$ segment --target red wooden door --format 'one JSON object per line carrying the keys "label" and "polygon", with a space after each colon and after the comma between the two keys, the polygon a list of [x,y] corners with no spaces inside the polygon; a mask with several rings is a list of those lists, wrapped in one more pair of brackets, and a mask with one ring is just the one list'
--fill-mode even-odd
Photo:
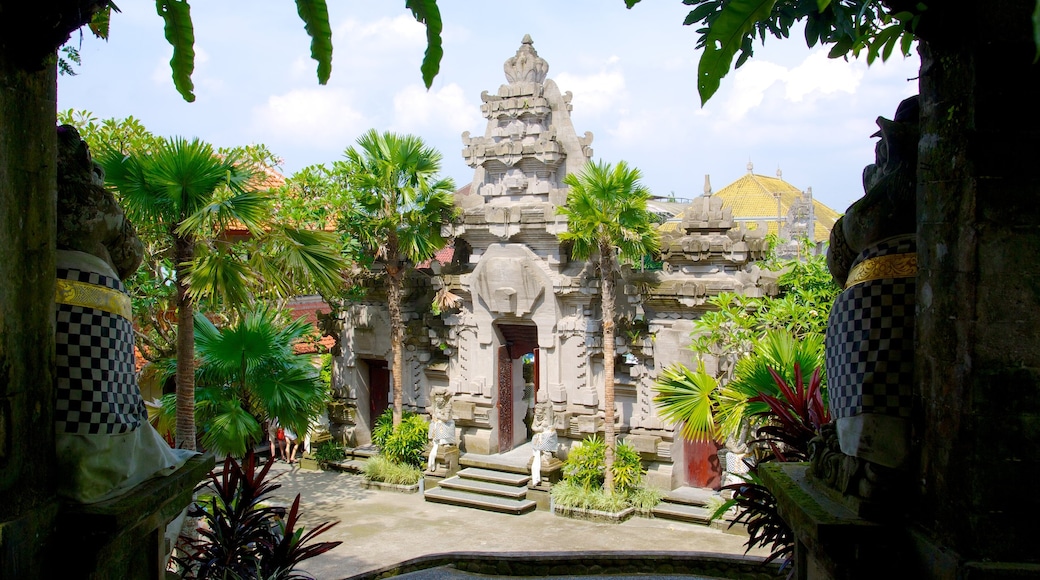
{"label": "red wooden door", "polygon": [[369,371],[369,430],[374,429],[377,419],[390,405],[389,399],[390,389],[390,375],[387,360],[367,360]]}
{"label": "red wooden door", "polygon": [[498,387],[497,391],[498,399],[498,430],[499,454],[513,449],[513,361],[507,346],[501,346],[498,350]]}

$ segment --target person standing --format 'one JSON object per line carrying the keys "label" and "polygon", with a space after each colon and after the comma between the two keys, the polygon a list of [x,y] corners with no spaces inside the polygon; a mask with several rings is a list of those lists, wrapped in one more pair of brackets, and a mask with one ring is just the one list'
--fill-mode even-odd
{"label": "person standing", "polygon": [[285,451],[288,455],[286,461],[291,464],[296,462],[296,454],[299,447],[298,437],[289,427],[285,427],[284,430],[285,443],[286,447]]}

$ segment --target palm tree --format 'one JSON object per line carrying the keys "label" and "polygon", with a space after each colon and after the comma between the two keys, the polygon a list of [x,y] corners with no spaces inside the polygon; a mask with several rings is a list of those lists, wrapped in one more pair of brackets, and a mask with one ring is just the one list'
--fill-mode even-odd
{"label": "palm tree", "polygon": [[761,395],[778,396],[780,391],[770,372],[773,368],[787,383],[793,383],[795,365],[804,370],[804,376],[808,377],[816,369],[822,369],[824,364],[823,338],[820,334],[810,333],[797,338],[787,331],[770,329],[755,345],[753,352],[737,360],[733,379],[721,385],[716,378],[704,372],[703,363],[695,372],[680,364],[665,368],[654,387],[659,392],[655,399],[663,418],[682,425],[681,432],[686,439],[714,441],[721,437],[737,435],[755,425],[762,413],[769,411],[768,404],[754,398]]}
{"label": "palm tree", "polygon": [[639,182],[641,175],[638,169],[630,168],[623,160],[615,166],[602,162],[588,162],[580,174],[568,174],[563,181],[570,186],[566,206],[559,208],[558,212],[568,217],[568,230],[559,235],[560,240],[572,243],[571,254],[576,259],[588,259],[598,252],[601,289],[604,379],[605,444],[606,448],[604,489],[609,493],[614,491],[613,470],[615,443],[614,420],[615,277],[618,260],[632,264],[659,250],[659,237],[652,214],[645,208],[651,192]]}
{"label": "palm tree", "polygon": [[406,275],[415,264],[429,259],[448,242],[440,230],[452,216],[454,183],[451,178],[439,178],[441,154],[416,136],[389,132],[379,133],[373,129],[359,137],[356,146],[348,148],[345,153],[346,161],[337,164],[336,170],[348,175],[352,206],[345,219],[371,257],[383,266],[391,328],[393,391],[393,425],[395,429],[400,425],[403,411],[402,382],[403,372],[402,349],[404,330],[401,312],[402,288]]}
{"label": "palm tree", "polygon": [[208,319],[200,314],[195,315],[196,351],[200,364],[196,377],[199,386],[197,393],[199,419],[204,426],[203,444],[207,449],[240,456],[263,436],[259,418],[277,418],[280,424],[302,435],[307,432],[309,422],[325,401],[325,389],[319,380],[317,370],[307,357],[296,356],[293,352],[293,344],[311,334],[311,325],[302,318],[283,324],[276,311],[266,305],[257,305],[242,314],[238,321],[220,330]]}
{"label": "palm tree", "polygon": [[235,220],[258,232],[265,213],[265,197],[245,189],[251,174],[240,165],[236,157],[218,157],[211,146],[197,139],[161,139],[149,153],[125,155],[113,150],[104,151],[99,160],[106,172],[106,180],[118,190],[127,206],[127,212],[133,220],[161,226],[168,234],[172,242],[175,271],[177,322],[177,363],[176,380],[177,404],[176,443],[179,448],[195,449],[194,374],[193,300],[189,294],[189,278],[197,241],[216,232],[189,227],[209,217],[226,225]]}

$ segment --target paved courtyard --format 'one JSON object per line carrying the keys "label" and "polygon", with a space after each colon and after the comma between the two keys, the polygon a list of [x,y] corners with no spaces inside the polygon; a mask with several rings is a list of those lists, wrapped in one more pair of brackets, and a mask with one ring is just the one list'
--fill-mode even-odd
{"label": "paved courtyard", "polygon": [[[373,571],[416,557],[447,552],[505,553],[524,552],[579,552],[598,551],[695,552],[743,555],[746,537],[692,524],[636,517],[621,524],[594,523],[555,516],[546,511],[536,511],[519,517],[426,502],[420,494],[407,494],[365,489],[360,476],[334,472],[303,470],[280,462],[272,470],[276,483],[283,485],[273,494],[273,503],[290,505],[296,493],[302,494],[303,523],[308,527],[325,520],[337,520],[341,522],[319,539],[343,541],[339,547],[304,563],[302,567],[321,580],[338,580]],[[764,556],[764,552],[753,551],[751,555]]]}

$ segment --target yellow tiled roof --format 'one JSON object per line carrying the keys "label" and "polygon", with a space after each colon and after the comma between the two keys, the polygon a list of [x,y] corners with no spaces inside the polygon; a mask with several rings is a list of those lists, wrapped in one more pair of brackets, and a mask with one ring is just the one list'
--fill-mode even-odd
{"label": "yellow tiled roof", "polygon": [[[777,233],[777,195],[779,195],[780,215],[785,216],[794,202],[803,195],[801,190],[780,178],[754,174],[750,172],[713,194],[724,200],[724,206],[732,209],[734,219],[742,221],[757,220],[765,220],[770,233]],[[841,214],[814,199],[814,215],[816,222],[814,230],[814,241],[827,241],[832,227]]]}
{"label": "yellow tiled roof", "polygon": [[[713,194],[723,200],[723,207],[731,209],[734,221],[765,221],[768,233],[777,234],[777,195],[779,195],[780,215],[785,217],[793,203],[803,195],[801,190],[779,178],[754,174],[750,172]],[[814,199],[814,215],[816,222],[814,230],[814,241],[829,241],[830,231],[837,219],[841,214]],[[681,213],[658,228],[663,231],[676,231],[683,217]]]}

